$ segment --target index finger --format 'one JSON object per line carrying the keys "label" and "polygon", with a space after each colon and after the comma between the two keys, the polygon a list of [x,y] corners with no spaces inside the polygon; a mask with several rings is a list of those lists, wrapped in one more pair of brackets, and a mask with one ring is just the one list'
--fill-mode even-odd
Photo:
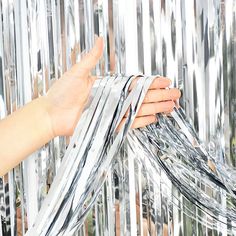
{"label": "index finger", "polygon": [[[156,77],[153,81],[150,87],[148,88],[151,89],[163,89],[169,87],[171,83],[171,80],[165,77]],[[129,90],[132,90],[135,86],[139,78],[137,78],[133,80],[130,86]]]}
{"label": "index finger", "polygon": [[169,87],[171,84],[171,80],[165,77],[156,77],[153,81],[150,87],[148,88],[151,89],[163,89]]}

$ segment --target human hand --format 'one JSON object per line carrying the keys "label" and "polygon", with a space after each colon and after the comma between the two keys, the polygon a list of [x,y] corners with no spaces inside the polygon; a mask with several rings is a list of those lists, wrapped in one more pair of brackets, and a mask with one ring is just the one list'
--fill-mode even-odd
{"label": "human hand", "polygon": [[68,136],[72,135],[75,127],[82,113],[85,106],[92,87],[94,82],[96,78],[91,76],[90,75],[90,71],[94,68],[101,56],[103,51],[103,42],[102,38],[98,38],[93,49],[78,63],[76,64],[69,70],[57,81],[53,85],[49,90],[45,97],[47,111],[49,115],[51,122],[53,137],[58,136]]}
{"label": "human hand", "polygon": [[[97,63],[102,54],[103,48],[103,40],[99,37],[93,49],[77,64],[75,65],[68,71],[51,87],[45,97],[47,105],[47,110],[50,117],[53,135],[53,137],[61,135],[62,136],[68,136],[72,135],[75,127],[81,115],[91,90],[93,84],[96,78],[91,76],[90,77],[90,72]],[[156,121],[155,113],[165,112],[167,113],[172,111],[175,105],[175,101],[180,97],[180,92],[177,88],[169,89],[165,89],[170,85],[171,81],[169,79],[162,77],[157,77],[153,82],[146,95],[144,101],[132,126],[132,128],[136,128],[143,127]],[[134,87],[137,80],[131,84],[130,90]],[[125,117],[121,122],[121,126],[125,119]]]}
{"label": "human hand", "polygon": [[[172,81],[164,77],[158,77],[156,78],[155,78],[148,91],[141,106],[135,119],[132,125],[132,128],[139,128],[144,127],[152,123],[156,122],[156,113],[169,113],[174,110],[176,100],[180,98],[181,94],[179,89],[175,88],[172,88],[168,89]],[[130,87],[130,91],[134,87],[138,79],[134,80]],[[122,125],[125,121],[128,114],[128,112],[127,112],[119,127],[123,126]]]}

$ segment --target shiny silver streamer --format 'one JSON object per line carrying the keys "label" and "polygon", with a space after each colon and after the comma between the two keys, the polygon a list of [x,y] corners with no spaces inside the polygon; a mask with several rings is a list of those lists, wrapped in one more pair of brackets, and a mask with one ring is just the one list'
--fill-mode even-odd
{"label": "shiny silver streamer", "polygon": [[[73,235],[77,228],[81,226],[82,220],[94,201],[104,181],[111,162],[122,143],[126,134],[129,129],[151,83],[154,78],[148,78],[147,80],[141,79],[134,90],[128,95],[131,80],[127,81],[125,77],[109,78],[108,80],[104,79],[100,82],[97,90],[87,112],[85,111],[81,121],[78,125],[76,132],[73,136],[64,158],[62,165],[57,175],[41,210],[36,220],[36,224],[29,230],[28,235]],[[126,123],[116,135],[118,125],[126,113],[129,108],[130,113]],[[92,198],[86,201],[87,197]]]}
{"label": "shiny silver streamer", "polygon": [[[147,161],[143,164],[145,154],[138,159],[131,148],[123,149],[123,154],[113,162],[111,170],[94,206],[78,233],[80,235],[94,234],[99,235],[137,235],[213,235],[235,235],[234,204],[232,192],[228,196],[227,192],[234,191],[236,143],[235,114],[236,89],[235,82],[235,10],[236,4],[234,0],[181,1],[123,0],[104,1],[66,0],[21,1],[3,0],[0,3],[0,110],[1,118],[32,99],[45,93],[53,80],[59,78],[61,74],[81,57],[92,45],[95,33],[103,36],[105,40],[104,58],[96,69],[96,74],[163,74],[173,79],[173,84],[181,88],[183,95],[180,102],[202,142],[200,146],[211,156],[210,164],[202,165],[208,172],[215,174],[210,178],[217,179],[218,184],[209,182],[205,175],[198,176],[194,165],[189,166],[175,158],[169,149],[170,158],[162,157],[161,168],[150,169]],[[57,138],[33,155],[19,167],[4,177],[0,189],[1,218],[3,223],[0,228],[5,233],[12,235],[22,235],[33,223],[38,212],[58,170],[67,144],[64,139]],[[187,192],[193,196],[200,189],[202,190],[200,198],[203,205],[196,204],[195,200],[185,195],[187,186],[195,191]],[[232,180],[225,183],[213,170],[226,174],[223,178]],[[143,141],[151,151],[153,146]],[[181,179],[183,184],[176,184],[176,179]],[[138,141],[131,143],[138,147]],[[182,176],[188,176],[188,182]],[[156,174],[152,177],[152,171]],[[165,138],[169,137],[167,132]]]}

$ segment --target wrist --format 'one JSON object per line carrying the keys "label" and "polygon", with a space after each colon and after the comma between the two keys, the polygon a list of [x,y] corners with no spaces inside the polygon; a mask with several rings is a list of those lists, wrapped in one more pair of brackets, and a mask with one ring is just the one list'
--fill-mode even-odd
{"label": "wrist", "polygon": [[56,137],[56,135],[53,129],[53,124],[52,119],[50,113],[51,107],[50,109],[50,104],[48,102],[46,97],[44,96],[41,97],[36,99],[35,102],[37,102],[39,105],[39,110],[42,116],[43,121],[42,123],[44,127],[43,127],[46,139],[50,140]]}

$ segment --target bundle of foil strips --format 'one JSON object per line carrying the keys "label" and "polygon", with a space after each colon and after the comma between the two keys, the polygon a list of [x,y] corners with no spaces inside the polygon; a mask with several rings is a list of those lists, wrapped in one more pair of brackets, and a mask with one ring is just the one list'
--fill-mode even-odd
{"label": "bundle of foil strips", "polygon": [[[110,169],[112,163],[122,161],[126,157],[134,161],[138,161],[143,168],[145,173],[149,178],[153,188],[160,188],[158,176],[163,172],[183,195],[198,208],[203,210],[211,217],[221,216],[236,222],[236,207],[229,204],[223,206],[221,197],[225,195],[227,199],[236,199],[234,191],[234,184],[229,182],[230,180],[222,167],[223,163],[219,166],[215,163],[214,159],[201,145],[195,132],[186,119],[182,109],[175,109],[170,118],[165,115],[158,115],[158,122],[145,128],[128,132],[153,78],[140,77],[135,88],[129,94],[129,86],[134,76],[126,77],[119,76],[103,78],[95,86],[93,96],[78,125],[67,150],[61,166],[55,179],[32,228],[28,231],[27,235],[74,235],[82,225],[93,207]],[[158,217],[160,213],[157,205],[158,201],[152,188],[145,197],[152,198],[151,209],[136,210],[143,201],[143,196],[137,201],[135,193],[135,176],[131,177],[129,172],[130,181],[128,187],[123,186],[123,191],[127,188],[129,204],[134,206],[130,209],[130,213],[127,217],[130,221],[130,235],[136,235],[140,232],[150,231],[152,235],[157,235],[159,222]],[[144,226],[142,214],[137,223],[137,215],[140,211],[150,215],[147,219],[152,226]],[[128,109],[129,114],[125,124],[121,129],[116,130]],[[174,204],[174,198],[179,199],[173,192],[171,198],[167,194],[166,201],[170,204]],[[205,192],[201,187],[203,185],[208,186],[212,193]],[[115,234],[118,229],[110,230],[109,236]],[[113,218],[113,223],[117,227],[117,218]],[[124,217],[120,211],[120,218]],[[201,186],[197,184],[201,180]],[[108,197],[106,201],[111,201]],[[124,231],[122,235],[128,233]],[[202,219],[199,219],[200,224]]]}
{"label": "bundle of foil strips", "polygon": [[[186,138],[177,136],[185,145],[183,153],[177,153],[179,141],[170,134],[173,129],[169,119],[163,123],[162,130],[169,131],[164,135],[156,134],[160,148],[167,146],[174,147],[168,150],[170,156],[162,155],[159,167],[149,162],[144,151],[137,152],[131,144],[130,149],[121,148],[122,153],[116,157],[94,205],[81,228],[76,234],[81,235],[133,235],[137,234],[142,235],[235,235],[234,211],[235,203],[233,195],[235,175],[236,140],[235,115],[236,109],[235,44],[236,4],[234,0],[182,0],[153,1],[149,0],[95,0],[23,0],[19,1],[1,0],[0,5],[0,112],[1,118],[33,99],[44,94],[50,86],[53,80],[59,78],[63,72],[80,59],[82,54],[92,47],[95,33],[104,37],[105,42],[104,57],[94,72],[98,75],[127,74],[161,74],[172,79],[173,85],[181,88],[183,96],[180,102],[191,125],[183,121],[186,127],[194,126],[198,139],[189,131]],[[0,235],[23,235],[33,224],[61,164],[68,142],[63,138],[57,138],[35,153],[0,181],[0,210],[1,214]],[[174,141],[171,145],[162,143],[162,139],[173,137]],[[147,146],[152,150],[153,136],[149,133]],[[189,142],[198,149],[193,150]],[[139,147],[136,140],[135,147]]]}
{"label": "bundle of foil strips", "polygon": [[[153,79],[151,76],[147,79],[139,78],[136,88],[129,93],[129,86],[134,76],[127,78],[121,76],[105,78],[98,82],[98,87],[88,108],[84,113],[73,136],[57,175],[44,202],[35,224],[26,235],[72,235],[83,222],[82,220],[90,209],[100,189],[103,184],[112,161],[114,157],[118,152],[135,117],[140,107],[146,93]],[[122,128],[117,129],[127,110],[130,112],[125,123]],[[89,197],[89,201],[85,200]]]}

